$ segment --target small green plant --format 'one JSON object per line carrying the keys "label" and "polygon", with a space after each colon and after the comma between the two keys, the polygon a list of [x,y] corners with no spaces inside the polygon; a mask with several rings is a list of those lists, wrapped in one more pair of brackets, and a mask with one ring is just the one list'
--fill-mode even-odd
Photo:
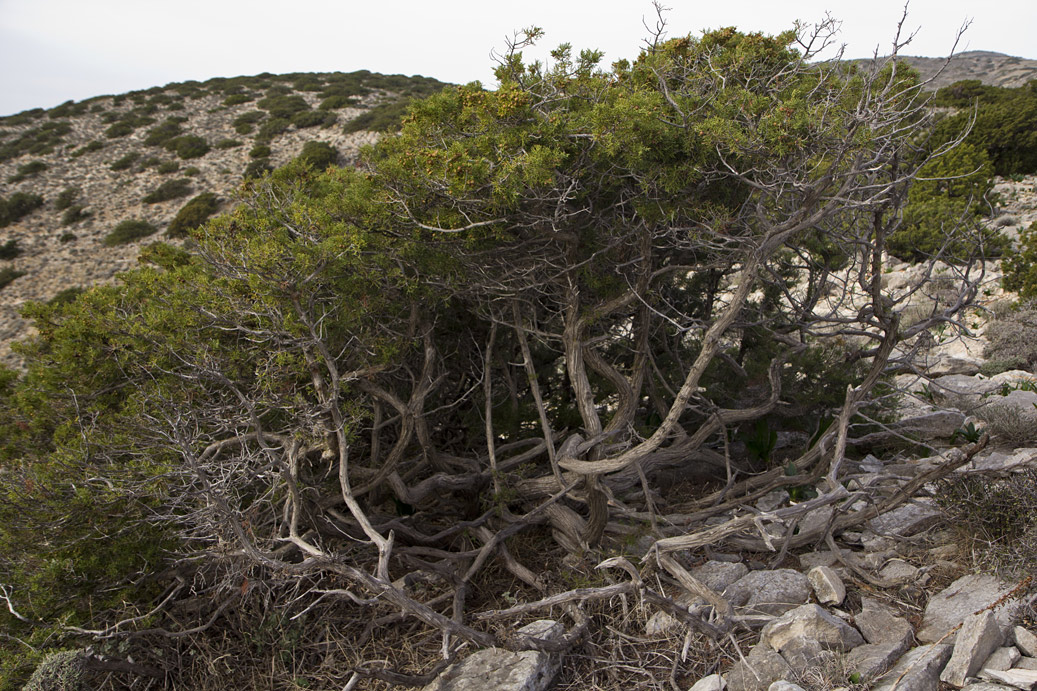
{"label": "small green plant", "polygon": [[164,146],[168,141],[182,135],[181,123],[185,121],[185,118],[175,117],[171,117],[149,130],[144,142],[145,145],[152,146]]}
{"label": "small green plant", "polygon": [[105,246],[112,247],[129,243],[153,234],[157,231],[156,227],[145,221],[137,219],[128,219],[121,222],[104,238],[103,243]]}
{"label": "small green plant", "polygon": [[183,135],[167,140],[163,146],[168,150],[174,152],[182,159],[189,159],[198,158],[205,155],[210,151],[210,147],[205,139],[196,135]]}
{"label": "small green plant", "polygon": [[61,226],[66,226],[83,220],[90,216],[90,213],[86,211],[84,205],[75,204],[64,211],[61,221]]}
{"label": "small green plant", "polygon": [[16,239],[11,239],[3,243],[0,243],[0,260],[11,260],[16,258],[22,254],[22,251]]}
{"label": "small green plant", "polygon": [[110,169],[114,171],[122,171],[131,168],[140,157],[140,153],[136,152],[130,152],[119,158],[110,165]]}
{"label": "small green plant", "polygon": [[250,134],[254,129],[256,124],[266,118],[265,112],[257,111],[249,111],[236,117],[232,123],[237,134]]}
{"label": "small green plant", "polygon": [[66,244],[75,240],[76,236],[74,233],[66,231],[59,236],[58,241],[62,244]]}
{"label": "small green plant", "polygon": [[12,267],[4,267],[0,269],[0,290],[1,290],[18,278],[26,274],[25,272],[17,270]]}
{"label": "small green plant", "polygon": [[268,159],[264,158],[260,158],[250,162],[244,171],[243,176],[245,180],[262,177],[265,174],[273,171],[273,168]]}
{"label": "small green plant", "polygon": [[54,209],[58,211],[62,211],[72,206],[77,201],[80,191],[78,187],[68,187],[61,192],[55,199],[54,204]]}
{"label": "small green plant", "polygon": [[171,160],[163,162],[156,168],[156,172],[160,174],[170,174],[176,172],[180,167],[179,161]]}
{"label": "small green plant", "polygon": [[8,177],[7,181],[10,183],[16,183],[35,176],[41,172],[47,170],[48,166],[44,161],[38,160],[34,160],[19,166],[15,174]]}
{"label": "small green plant", "polygon": [[256,103],[258,107],[268,112],[272,118],[277,118],[290,119],[297,113],[310,110],[309,106],[303,97],[295,95],[279,94],[265,97]]}
{"label": "small green plant", "polygon": [[249,156],[254,159],[259,158],[268,158],[272,153],[269,145],[265,144],[257,144],[249,151]]}
{"label": "small green plant", "polygon": [[214,145],[214,148],[220,150],[224,150],[236,148],[242,146],[243,142],[239,140],[230,138],[226,138],[219,141]]}
{"label": "small green plant", "polygon": [[201,170],[197,167],[191,166],[183,169],[182,174],[186,176],[192,177],[197,176],[201,174]]}
{"label": "small green plant", "polygon": [[80,157],[84,155],[104,148],[104,143],[94,140],[78,148],[71,153],[71,157]]}
{"label": "small green plant", "polygon": [[200,226],[218,210],[219,202],[215,194],[207,192],[196,196],[189,201],[181,208],[168,227],[166,233],[168,237],[177,238],[186,236],[189,231]]}
{"label": "small green plant", "polygon": [[7,199],[0,198],[0,227],[5,227],[21,219],[43,205],[44,201],[42,196],[30,193],[16,192]]}
{"label": "small green plant", "polygon": [[232,94],[226,97],[222,102],[224,106],[231,106],[243,104],[255,100],[255,96],[247,93],[239,93],[235,94]]}
{"label": "small green plant", "polygon": [[256,142],[261,143],[270,141],[277,136],[288,130],[290,126],[290,121],[282,118],[274,118],[263,123],[256,135]]}
{"label": "small green plant", "polygon": [[337,121],[337,116],[333,112],[319,111],[302,111],[293,115],[290,119],[290,123],[301,129],[319,126],[329,126],[333,124]]}
{"label": "small green plant", "polygon": [[297,159],[317,170],[323,170],[337,163],[339,154],[337,150],[329,144],[324,142],[311,141],[305,143],[302,150]]}
{"label": "small green plant", "polygon": [[952,435],[950,439],[952,443],[956,441],[956,439],[960,438],[969,443],[977,443],[982,436],[983,431],[975,427],[974,423],[970,421],[969,423],[957,429]]}
{"label": "small green plant", "polygon": [[147,204],[152,204],[159,203],[186,196],[191,192],[192,188],[189,180],[185,178],[177,178],[179,179],[168,180],[162,183],[154,190],[143,198],[142,201]]}

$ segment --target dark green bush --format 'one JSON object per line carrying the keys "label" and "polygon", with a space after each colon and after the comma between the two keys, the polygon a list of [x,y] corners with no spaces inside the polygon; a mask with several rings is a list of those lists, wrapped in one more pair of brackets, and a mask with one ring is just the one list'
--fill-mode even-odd
{"label": "dark green bush", "polygon": [[337,120],[337,115],[333,113],[325,111],[304,111],[297,114],[291,118],[291,123],[300,129],[305,128],[318,126],[327,127],[334,124]]}
{"label": "dark green bush", "polygon": [[196,176],[200,175],[201,171],[198,167],[191,166],[182,170],[182,174],[186,176]]}
{"label": "dark green bush", "polygon": [[245,180],[261,177],[265,174],[273,171],[273,168],[268,159],[260,158],[250,162],[244,171],[243,176]]}
{"label": "dark green bush", "polygon": [[4,267],[0,269],[0,291],[2,289],[21,276],[25,275],[25,272],[16,270],[12,267]]}
{"label": "dark green bush", "polygon": [[16,183],[37,175],[48,168],[47,164],[41,160],[33,160],[19,166],[15,174],[8,177],[7,181],[10,183]]}
{"label": "dark green bush", "polygon": [[1037,221],[1020,233],[1018,248],[1007,252],[1003,265],[1004,271],[1003,284],[1006,289],[1018,292],[1022,298],[1037,298]]}
{"label": "dark green bush", "polygon": [[228,138],[218,141],[213,147],[218,150],[225,150],[239,147],[244,143],[239,140]]}
{"label": "dark green bush", "polygon": [[168,180],[158,185],[160,186],[144,197],[142,201],[147,204],[159,203],[186,196],[190,193],[192,189],[190,181],[185,178],[177,178],[179,179]]}
{"label": "dark green bush", "polygon": [[145,145],[152,146],[163,146],[170,140],[181,135],[182,131],[181,124],[185,118],[167,118],[165,121],[149,130],[144,142]]}
{"label": "dark green bush", "polygon": [[169,174],[177,171],[180,167],[179,162],[174,160],[162,162],[155,170],[160,174]]}
{"label": "dark green bush", "polygon": [[196,196],[186,203],[178,212],[167,229],[166,234],[173,239],[186,236],[189,231],[200,226],[219,209],[219,202],[215,194],[207,192]]}
{"label": "dark green bush", "polygon": [[237,133],[242,134],[247,134],[253,131],[255,124],[262,120],[266,117],[265,113],[258,111],[248,111],[235,118],[232,123]]}
{"label": "dark green bush", "polygon": [[19,113],[7,116],[0,117],[0,125],[23,125],[28,124],[42,117],[45,113],[44,109],[40,108],[30,109]]}
{"label": "dark green bush", "polygon": [[60,244],[66,244],[75,240],[76,236],[73,232],[68,231],[61,234],[58,239]]}
{"label": "dark green bush", "polygon": [[232,94],[226,97],[222,102],[224,106],[231,106],[243,104],[255,100],[255,96],[247,93],[239,93],[235,94]]}
{"label": "dark green bush", "polygon": [[0,145],[0,162],[12,159],[27,154],[41,155],[53,152],[56,145],[62,141],[65,135],[72,131],[72,125],[66,120],[47,121],[37,127],[24,131],[12,140]]}
{"label": "dark green bush", "polygon": [[142,170],[149,168],[156,168],[161,165],[164,161],[160,158],[155,156],[151,156],[141,160],[138,167]]}
{"label": "dark green bush", "polygon": [[249,154],[250,158],[268,158],[271,154],[271,148],[266,144],[257,144],[250,150]]}
{"label": "dark green bush", "polygon": [[157,228],[151,224],[145,221],[136,219],[128,219],[119,223],[103,240],[103,244],[110,247],[129,243],[157,232]]}
{"label": "dark green bush", "polygon": [[289,119],[297,113],[309,110],[310,108],[306,101],[301,96],[293,95],[282,95],[267,96],[256,103],[258,107],[268,112],[272,118],[280,118]]}
{"label": "dark green bush", "polygon": [[86,112],[87,106],[86,102],[77,103],[73,100],[69,100],[52,109],[47,113],[48,117],[52,119],[77,116]]}
{"label": "dark green bush", "polygon": [[277,136],[288,130],[290,126],[290,121],[285,119],[278,118],[274,118],[263,123],[256,135],[255,140],[258,143],[267,143],[273,140]]}
{"label": "dark green bush", "polygon": [[292,81],[293,86],[296,91],[319,92],[324,88],[324,84],[320,77],[311,74],[302,76]]}
{"label": "dark green bush", "polygon": [[60,211],[67,209],[75,203],[80,193],[79,187],[68,187],[61,192],[56,198],[54,204],[54,209]]}
{"label": "dark green bush", "polygon": [[210,151],[209,143],[202,137],[195,135],[184,135],[168,140],[164,145],[167,150],[174,151],[181,159],[191,159],[203,156]]}
{"label": "dark green bush", "polygon": [[136,152],[130,152],[115,161],[110,165],[110,169],[114,171],[119,171],[126,170],[132,167],[136,161],[140,158],[140,153]]}
{"label": "dark green bush", "polygon": [[67,226],[85,219],[91,215],[85,209],[83,205],[76,204],[67,208],[62,215],[61,224],[63,226]]}
{"label": "dark green bush", "polygon": [[334,110],[357,105],[360,102],[355,98],[343,95],[332,95],[322,100],[319,106],[319,110]]}
{"label": "dark green bush", "polygon": [[6,200],[0,198],[0,227],[5,227],[17,221],[43,205],[44,201],[42,196],[35,194],[18,192],[13,194]]}
{"label": "dark green bush", "polygon": [[94,140],[80,147],[71,153],[71,157],[79,157],[88,153],[102,149],[105,145],[98,141]]}
{"label": "dark green bush", "polygon": [[129,122],[120,120],[121,121],[116,122],[104,131],[105,137],[112,139],[126,136],[132,133],[135,128]]}
{"label": "dark green bush", "polygon": [[398,131],[402,125],[402,120],[411,102],[409,98],[384,104],[371,108],[345,124],[343,131],[347,134],[363,130],[379,132]]}
{"label": "dark green bush", "polygon": [[80,295],[84,292],[84,288],[77,286],[64,289],[58,292],[54,297],[47,301],[47,304],[52,305],[59,305],[71,303]]}
{"label": "dark green bush", "polygon": [[0,243],[0,260],[10,260],[14,259],[22,254],[22,250],[18,246],[17,240],[11,239],[4,243]]}
{"label": "dark green bush", "polygon": [[297,159],[317,170],[323,170],[332,165],[336,165],[339,154],[336,148],[325,142],[310,141],[305,143],[302,150]]}

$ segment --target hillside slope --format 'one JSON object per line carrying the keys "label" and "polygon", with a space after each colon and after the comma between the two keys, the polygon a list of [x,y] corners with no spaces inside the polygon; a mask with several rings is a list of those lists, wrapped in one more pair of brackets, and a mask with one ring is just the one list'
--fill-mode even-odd
{"label": "hillside slope", "polygon": [[[225,211],[232,203],[245,174],[283,164],[300,154],[306,142],[323,142],[337,150],[337,165],[354,163],[361,147],[376,140],[377,134],[368,130],[391,124],[408,98],[432,93],[444,85],[433,79],[358,73],[267,75],[174,84],[117,96],[102,96],[77,103],[69,102],[49,111],[38,109],[0,119],[0,200],[42,198],[42,205],[0,230],[0,246],[10,243],[9,258],[1,259],[0,276],[0,362],[16,364],[9,342],[27,335],[27,325],[17,312],[28,301],[49,300],[63,290],[111,281],[117,272],[133,267],[142,246],[166,237],[170,223],[186,202],[201,193],[214,193]],[[123,245],[104,241],[117,224],[128,219],[147,221],[158,231]],[[145,198],[164,184],[176,197],[148,204]]]}
{"label": "hillside slope", "polygon": [[989,51],[966,51],[953,56],[948,64],[945,58],[909,57],[902,58],[910,65],[918,70],[924,79],[934,78],[932,89],[938,89],[962,80],[978,80],[986,85],[1013,88],[1024,86],[1029,81],[1037,78],[1037,61]]}

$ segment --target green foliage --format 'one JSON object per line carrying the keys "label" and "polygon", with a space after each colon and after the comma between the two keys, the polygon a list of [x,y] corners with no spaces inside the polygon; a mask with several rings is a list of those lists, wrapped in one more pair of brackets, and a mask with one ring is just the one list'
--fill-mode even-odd
{"label": "green foliage", "polygon": [[232,123],[235,129],[238,134],[248,134],[253,131],[255,124],[265,119],[266,115],[260,111],[249,111],[236,117]]}
{"label": "green foliage", "polygon": [[85,687],[84,680],[85,668],[83,652],[72,650],[50,653],[40,662],[24,687],[24,691],[82,691]]}
{"label": "green foliage", "polygon": [[289,120],[281,118],[273,118],[263,123],[256,135],[255,140],[258,143],[268,143],[277,136],[288,130],[291,124]]}
{"label": "green foliage", "polygon": [[49,110],[47,113],[48,118],[55,119],[79,116],[87,111],[88,104],[86,101],[77,103],[73,100],[69,100]]}
{"label": "green foliage", "polygon": [[103,243],[106,246],[111,247],[129,243],[150,235],[158,231],[153,225],[145,221],[137,219],[128,219],[122,221],[104,238]]}
{"label": "green foliage", "polygon": [[186,196],[193,190],[189,179],[183,178],[167,180],[162,183],[154,190],[145,196],[142,201],[147,204],[153,204],[167,201]]}
{"label": "green foliage", "polygon": [[346,134],[364,130],[379,132],[387,132],[398,131],[402,125],[403,118],[406,113],[411,101],[406,99],[379,105],[369,109],[347,122],[343,130]]}
{"label": "green foliage", "polygon": [[74,187],[67,187],[55,198],[54,205],[54,209],[60,211],[64,210],[72,206],[77,200],[81,192],[80,188]]}
{"label": "green foliage", "polygon": [[305,143],[301,152],[297,158],[299,161],[317,170],[322,170],[337,163],[339,153],[334,147],[325,142],[310,141]]}
{"label": "green foliage", "polygon": [[104,148],[104,144],[98,141],[94,140],[74,150],[71,154],[72,157],[78,157]]}
{"label": "green foliage", "polygon": [[34,160],[18,166],[16,174],[12,175],[7,178],[7,182],[12,183],[16,183],[35,176],[48,168],[47,164],[43,161],[39,160]]}
{"label": "green foliage", "polygon": [[290,119],[298,113],[307,111],[311,109],[303,97],[295,95],[279,94],[270,95],[260,100],[256,104],[259,108],[268,112],[271,118]]}
{"label": "green foliage", "polygon": [[158,125],[148,131],[144,144],[150,146],[163,146],[172,139],[181,135],[183,131],[181,125],[187,118],[174,117],[167,119]]}
{"label": "green foliage", "polygon": [[75,240],[77,236],[71,232],[65,232],[60,235],[58,239],[61,244],[66,244]]}
{"label": "green foliage", "polygon": [[10,239],[0,244],[0,260],[13,260],[22,254],[22,250],[18,245],[17,239]]}
{"label": "green foliage", "polygon": [[326,111],[301,111],[290,118],[290,123],[301,129],[318,126],[327,128],[334,124],[337,120],[337,115]]}
{"label": "green foliage", "polygon": [[249,154],[250,158],[268,158],[272,153],[269,145],[265,144],[257,144],[250,150]]}
{"label": "green foliage", "polygon": [[243,178],[247,180],[261,177],[265,174],[273,171],[274,169],[268,158],[260,158],[252,161],[247,165],[243,173]]}
{"label": "green foliage", "polygon": [[938,255],[950,260],[962,261],[975,256],[997,257],[1004,252],[1008,242],[998,231],[984,227],[981,218],[987,198],[992,188],[992,168],[984,151],[968,143],[964,143],[925,165],[920,172],[920,179],[910,188],[907,205],[904,210],[902,227],[889,237],[888,246],[891,253],[905,260],[919,261]]}
{"label": "green foliage", "polygon": [[16,192],[6,199],[0,198],[0,228],[5,227],[21,219],[43,205],[44,201],[42,196],[30,193]]}
{"label": "green foliage", "polygon": [[242,146],[243,142],[239,140],[230,138],[226,138],[217,142],[214,146],[215,149],[220,150],[224,150],[236,148]]}
{"label": "green foliage", "polygon": [[[0,147],[0,163],[27,154],[41,155],[53,152],[57,144],[63,141],[65,135],[72,131],[72,125],[66,120],[59,120],[55,121],[47,121],[36,127],[26,130],[10,141],[4,142]],[[18,119],[21,114],[9,117]]]}
{"label": "green foliage", "polygon": [[195,135],[183,135],[167,140],[163,146],[168,150],[176,153],[176,155],[182,159],[191,159],[203,156],[209,152],[210,148],[207,141],[202,137]]}
{"label": "green foliage", "polygon": [[231,106],[243,104],[255,100],[255,95],[248,93],[237,93],[227,96],[222,103],[226,106]]}
{"label": "green foliage", "polygon": [[189,231],[199,227],[210,217],[218,211],[219,202],[215,194],[206,192],[194,197],[183,206],[171,222],[166,232],[167,236],[174,238],[186,237]]}
{"label": "green foliage", "polygon": [[1006,289],[1018,292],[1021,297],[1028,298],[1037,298],[1037,221],[1020,233],[1017,249],[1013,249],[1008,252],[1003,264],[1004,271],[1003,284]]}
{"label": "green foliage", "polygon": [[131,121],[123,120],[119,120],[107,128],[103,133],[106,138],[111,139],[124,137],[134,132],[135,128]]}
{"label": "green foliage", "polygon": [[180,163],[175,160],[169,160],[161,163],[157,166],[156,171],[157,173],[162,175],[174,173],[180,169]]}
{"label": "green foliage", "polygon": [[140,159],[141,153],[133,151],[126,154],[109,165],[110,169],[114,171],[121,171],[129,169]]}
{"label": "green foliage", "polygon": [[15,280],[25,274],[25,272],[17,270],[10,266],[0,268],[0,290],[1,290]]}
{"label": "green foliage", "polygon": [[60,222],[61,226],[65,226],[82,221],[90,216],[89,212],[85,211],[85,205],[73,204],[64,211]]}
{"label": "green foliage", "polygon": [[340,95],[333,95],[324,98],[318,106],[320,110],[333,110],[355,106],[360,102],[357,99],[350,96]]}

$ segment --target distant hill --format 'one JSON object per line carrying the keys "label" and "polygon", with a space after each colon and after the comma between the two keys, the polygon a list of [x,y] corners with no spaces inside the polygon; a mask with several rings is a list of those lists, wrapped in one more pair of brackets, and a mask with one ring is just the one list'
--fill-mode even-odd
{"label": "distant hill", "polygon": [[944,58],[908,57],[901,58],[918,71],[924,79],[934,78],[933,91],[961,80],[977,80],[987,85],[1014,88],[1023,86],[1031,80],[1037,79],[1037,61],[988,51],[968,51],[954,55],[949,62]]}
{"label": "distant hill", "polygon": [[[17,312],[27,300],[50,300],[63,291],[111,281],[116,273],[134,267],[141,247],[156,240],[183,241],[169,235],[171,222],[190,199],[207,193],[205,213],[228,210],[244,177],[289,162],[309,143],[326,159],[345,166],[356,160],[360,147],[378,139],[375,131],[396,126],[408,100],[438,91],[446,85],[431,78],[382,75],[365,71],[350,73],[305,73],[212,79],[205,82],[178,83],[114,96],[103,96],[0,118],[0,362],[14,364],[9,341],[27,335],[27,325]],[[125,243],[110,234],[121,222],[130,220],[147,236],[125,235]]]}

